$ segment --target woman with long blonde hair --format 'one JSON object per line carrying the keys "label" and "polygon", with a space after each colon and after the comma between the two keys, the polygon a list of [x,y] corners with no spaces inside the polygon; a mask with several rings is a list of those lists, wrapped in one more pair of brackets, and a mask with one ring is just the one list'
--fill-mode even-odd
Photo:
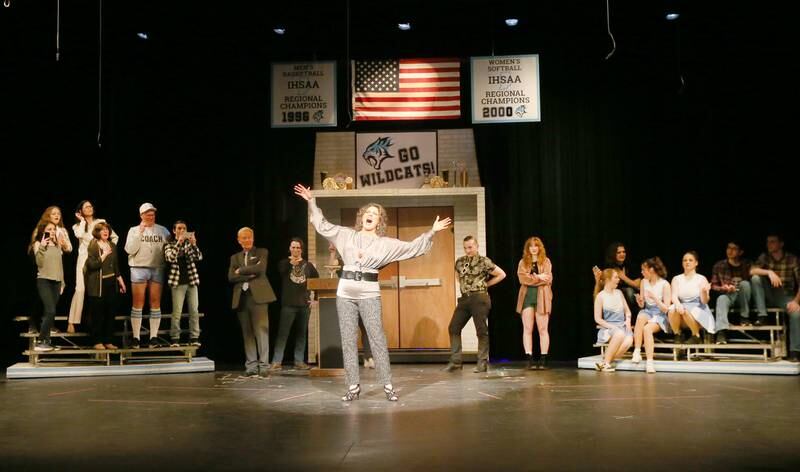
{"label": "woman with long blonde hair", "polygon": [[612,363],[615,359],[621,358],[633,343],[633,334],[631,328],[631,311],[621,290],[617,288],[621,277],[616,269],[604,269],[597,282],[594,292],[594,320],[598,327],[597,344],[608,343],[603,361],[596,364],[596,369],[600,371],[612,372],[616,369]]}
{"label": "woman with long blonde hair", "polygon": [[[550,342],[548,330],[549,318],[551,312],[553,295],[551,286],[553,281],[552,264],[546,253],[544,245],[541,239],[537,237],[530,237],[525,242],[521,260],[519,261],[517,274],[521,286],[519,291],[516,310],[521,316],[523,324],[523,346],[525,350],[528,369],[546,369]],[[533,364],[533,328],[538,325],[541,354],[535,368]]]}

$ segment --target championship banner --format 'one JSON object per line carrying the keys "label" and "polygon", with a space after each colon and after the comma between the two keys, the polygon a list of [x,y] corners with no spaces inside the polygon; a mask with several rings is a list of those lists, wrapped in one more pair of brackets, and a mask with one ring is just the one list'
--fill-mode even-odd
{"label": "championship banner", "polygon": [[356,133],[356,188],[421,188],[426,178],[436,175],[438,167],[437,140],[437,132],[389,132],[385,133]]}
{"label": "championship banner", "polygon": [[472,103],[472,123],[497,123],[536,122],[541,121],[539,69],[539,55],[471,57]]}
{"label": "championship banner", "polygon": [[335,127],[337,123],[336,92],[336,61],[320,61],[318,62],[286,63],[272,63],[272,95],[271,127],[275,128],[286,127]]}

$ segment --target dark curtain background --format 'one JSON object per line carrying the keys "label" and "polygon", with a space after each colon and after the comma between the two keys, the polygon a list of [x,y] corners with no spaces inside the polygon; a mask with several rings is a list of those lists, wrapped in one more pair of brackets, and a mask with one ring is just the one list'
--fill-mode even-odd
{"label": "dark curtain background", "polygon": [[[244,2],[103,2],[102,104],[98,102],[98,1],[62,5],[62,61],[55,62],[55,6],[49,2],[15,2],[0,11],[0,146],[4,166],[2,184],[5,207],[2,354],[5,365],[16,362],[24,345],[13,317],[39,310],[31,260],[24,254],[30,233],[45,206],[59,204],[69,225],[77,202],[88,197],[122,237],[138,222],[137,207],[146,200],[158,206],[158,223],[168,226],[183,217],[193,226],[204,254],[200,291],[204,353],[219,362],[238,363],[242,358],[239,326],[229,308],[228,257],[238,250],[235,231],[246,224],[255,227],[257,245],[270,249],[270,281],[279,288],[274,266],[285,255],[291,235],[305,236],[305,206],[290,193],[293,182],[312,180],[315,130],[270,130],[269,125],[269,61],[335,59],[339,64],[339,131],[456,128],[469,127],[469,55],[540,53],[542,123],[510,125],[478,125],[474,129],[482,182],[487,191],[487,254],[509,273],[509,280],[492,290],[492,358],[519,358],[521,325],[513,310],[518,287],[514,273],[526,237],[540,235],[555,266],[555,302],[550,332],[554,357],[568,360],[591,351],[595,333],[591,315],[592,265],[601,263],[605,246],[614,239],[626,242],[634,268],[645,256],[660,255],[674,275],[683,250],[698,249],[706,275],[730,236],[740,238],[752,258],[762,250],[766,227],[785,231],[788,249],[797,250],[795,149],[796,43],[782,7],[684,3],[679,23],[664,22],[662,2],[611,2],[611,22],[618,49],[605,61],[612,46],[605,29],[605,2],[447,2],[380,5],[363,1],[309,2],[300,14],[285,6]],[[461,56],[464,119],[445,122],[365,124],[348,122],[348,58]],[[68,286],[57,311],[66,314],[74,283],[75,254],[64,259]],[[395,18],[411,12],[414,29],[407,34],[397,31]],[[507,14],[521,17],[520,28],[510,31],[501,22]],[[284,38],[270,32],[279,23],[288,29]],[[149,32],[147,42],[136,37],[139,31]],[[168,295],[161,304],[170,312]]]}

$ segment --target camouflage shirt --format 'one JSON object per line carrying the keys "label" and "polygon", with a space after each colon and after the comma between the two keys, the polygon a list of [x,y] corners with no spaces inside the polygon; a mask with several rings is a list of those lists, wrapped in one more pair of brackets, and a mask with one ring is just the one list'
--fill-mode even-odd
{"label": "camouflage shirt", "polygon": [[476,291],[486,291],[487,287],[486,280],[490,277],[490,273],[497,267],[488,257],[478,255],[473,257],[463,256],[457,259],[455,265],[455,270],[458,274],[461,292],[464,293]]}

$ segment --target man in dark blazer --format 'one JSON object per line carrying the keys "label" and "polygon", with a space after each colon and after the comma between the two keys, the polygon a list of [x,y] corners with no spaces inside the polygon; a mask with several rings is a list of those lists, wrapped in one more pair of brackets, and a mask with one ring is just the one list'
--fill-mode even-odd
{"label": "man in dark blazer", "polygon": [[234,284],[233,290],[232,309],[236,311],[241,325],[246,357],[246,376],[266,375],[269,367],[268,330],[268,304],[276,300],[274,292],[266,276],[268,250],[254,247],[254,231],[248,227],[244,227],[239,230],[237,235],[242,251],[231,256],[228,277],[229,281]]}

